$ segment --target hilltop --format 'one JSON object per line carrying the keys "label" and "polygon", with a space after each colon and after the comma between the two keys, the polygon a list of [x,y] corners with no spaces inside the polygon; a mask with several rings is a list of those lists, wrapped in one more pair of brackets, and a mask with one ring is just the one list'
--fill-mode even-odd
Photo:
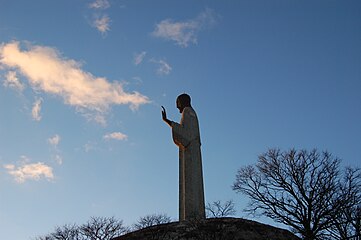
{"label": "hilltop", "polygon": [[175,222],[148,227],[137,231],[131,232],[122,236],[112,239],[115,240],[196,240],[200,239],[205,240],[283,240],[301,240],[299,238],[290,232],[290,231],[253,221],[239,218],[212,218],[200,221]]}

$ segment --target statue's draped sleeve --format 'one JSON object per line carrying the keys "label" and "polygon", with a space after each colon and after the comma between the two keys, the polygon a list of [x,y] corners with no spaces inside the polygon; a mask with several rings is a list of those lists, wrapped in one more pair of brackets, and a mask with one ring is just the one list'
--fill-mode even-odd
{"label": "statue's draped sleeve", "polygon": [[185,107],[182,113],[182,117],[180,123],[172,122],[172,135],[174,143],[178,146],[182,148],[186,148],[191,142],[199,138],[198,120],[196,114],[192,108],[190,107]]}

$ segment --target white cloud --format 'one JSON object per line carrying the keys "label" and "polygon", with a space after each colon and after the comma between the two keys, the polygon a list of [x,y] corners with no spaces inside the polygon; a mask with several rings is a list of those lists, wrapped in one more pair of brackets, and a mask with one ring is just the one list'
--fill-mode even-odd
{"label": "white cloud", "polygon": [[104,10],[110,7],[110,4],[108,0],[96,0],[89,4],[89,8],[94,9],[96,13],[93,13],[93,20],[91,24],[94,28],[96,28],[104,37],[106,34],[110,29],[110,24],[111,20],[107,14],[104,14]]}
{"label": "white cloud", "polygon": [[5,79],[3,84],[5,87],[9,87],[14,89],[20,92],[22,92],[25,88],[24,84],[22,84],[19,80],[17,76],[16,71],[10,71],[5,75]]}
{"label": "white cloud", "polygon": [[188,47],[189,43],[197,43],[197,38],[196,34],[198,27],[196,23],[191,21],[189,22],[174,22],[174,21],[170,19],[166,19],[157,24],[156,27],[155,31],[153,33],[154,36],[162,38],[168,40],[172,40],[176,42],[176,44],[177,44],[183,47]]}
{"label": "white cloud", "polygon": [[32,110],[32,116],[34,120],[39,121],[41,120],[41,114],[40,116],[41,109],[42,99],[38,99],[34,102]]}
{"label": "white cloud", "polygon": [[61,156],[59,155],[55,155],[55,157],[54,157],[56,162],[60,165],[63,163],[63,160]]}
{"label": "white cloud", "polygon": [[143,60],[146,54],[146,52],[144,51],[140,53],[136,53],[134,56],[134,64],[136,65],[140,65],[138,64],[142,63]]}
{"label": "white cloud", "polygon": [[42,46],[33,46],[29,45],[27,50],[20,49],[19,42],[13,42],[0,45],[0,64],[7,68],[14,69],[26,77],[33,89],[61,97],[64,101],[64,103],[75,107],[80,112],[91,119],[100,122],[105,122],[104,116],[109,110],[111,105],[115,105],[128,104],[133,111],[143,104],[149,103],[149,99],[145,96],[137,92],[128,93],[123,88],[122,84],[118,82],[109,82],[105,77],[95,77],[92,74],[81,69],[81,64],[73,60],[64,58],[53,48]]}
{"label": "white cloud", "polygon": [[110,7],[110,4],[108,0],[96,0],[88,6],[91,8],[98,9],[106,9]]}
{"label": "white cloud", "polygon": [[110,133],[103,136],[103,138],[107,140],[111,139],[118,140],[127,140],[128,136],[120,132],[112,132],[114,133]]}
{"label": "white cloud", "polygon": [[96,145],[98,145],[94,142],[89,142],[85,144],[84,147],[84,151],[87,152],[91,152],[89,151],[94,150],[96,149]]}
{"label": "white cloud", "polygon": [[54,179],[53,169],[45,164],[43,163],[40,162],[36,163],[26,164],[24,163],[17,167],[15,165],[11,164],[4,165],[4,167],[10,175],[12,175],[18,183],[22,183],[26,181],[27,180],[39,180],[42,178],[46,178],[44,179],[50,180]]}
{"label": "white cloud", "polygon": [[196,18],[188,20],[181,22],[177,22],[171,19],[167,19],[162,21],[156,25],[155,29],[152,34],[153,36],[173,41],[178,45],[184,47],[188,47],[190,43],[197,44],[198,33],[205,28],[209,27],[215,24],[216,20],[216,16],[214,12],[210,9],[206,9],[206,10],[200,13]]}
{"label": "white cloud", "polygon": [[59,143],[61,139],[59,135],[57,134],[52,137],[48,139],[49,144],[51,144],[51,145],[56,147]]}
{"label": "white cloud", "polygon": [[151,59],[150,61],[154,63],[158,64],[157,74],[162,75],[166,75],[170,74],[170,73],[172,69],[172,68],[168,63],[163,60],[159,60]]}
{"label": "white cloud", "polygon": [[100,17],[96,17],[93,23],[93,25],[98,31],[104,35],[105,34],[110,30],[110,18],[106,15],[104,15]]}

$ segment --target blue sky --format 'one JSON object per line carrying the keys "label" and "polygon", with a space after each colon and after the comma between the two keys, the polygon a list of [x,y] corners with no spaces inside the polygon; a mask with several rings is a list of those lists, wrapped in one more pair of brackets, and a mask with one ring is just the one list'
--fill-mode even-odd
{"label": "blue sky", "polygon": [[[179,121],[180,116],[175,106],[175,97],[184,92],[190,94],[200,121],[206,202],[234,199],[239,217],[245,216],[241,211],[248,200],[230,190],[239,166],[255,163],[258,155],[275,146],[284,150],[294,147],[299,148],[327,150],[343,160],[343,165],[360,166],[361,130],[361,2],[324,0],[312,1],[267,0],[215,1],[170,1],[74,0],[54,1],[0,0],[0,239],[27,239],[50,232],[57,225],[86,222],[91,216],[114,216],[129,225],[135,222],[138,217],[153,213],[166,213],[174,219],[178,217],[178,150],[172,142],[169,127],[161,121],[161,104],[166,107],[170,119]],[[262,217],[256,220],[277,225]]]}

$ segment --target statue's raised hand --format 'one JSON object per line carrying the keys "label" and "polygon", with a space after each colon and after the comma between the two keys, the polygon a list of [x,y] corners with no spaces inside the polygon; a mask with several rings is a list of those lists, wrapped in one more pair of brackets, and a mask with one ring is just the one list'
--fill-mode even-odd
{"label": "statue's raised hand", "polygon": [[167,119],[167,117],[165,108],[162,106],[161,105],[162,109],[162,118],[165,122]]}
{"label": "statue's raised hand", "polygon": [[168,119],[167,118],[166,109],[162,106],[161,105],[162,109],[162,117],[163,121],[165,121],[170,127],[171,125],[171,121]]}

